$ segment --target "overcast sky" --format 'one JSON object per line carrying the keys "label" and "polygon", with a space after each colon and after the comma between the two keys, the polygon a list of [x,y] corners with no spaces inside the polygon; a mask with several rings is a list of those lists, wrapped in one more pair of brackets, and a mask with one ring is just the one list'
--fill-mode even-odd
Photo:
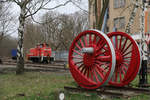
{"label": "overcast sky", "polygon": [[[75,5],[71,3],[70,3],[65,6],[60,7],[52,11],[56,11],[60,13],[70,14],[76,12],[76,11],[80,11],[81,9]],[[20,10],[17,4],[14,3],[12,8],[11,11],[15,14],[13,15],[18,16],[20,14]],[[76,5],[80,6],[82,9],[87,10],[88,10],[88,0],[80,0],[83,1],[79,4]],[[53,2],[52,2],[47,6],[49,7],[53,7],[59,4],[62,4],[64,0],[57,0]],[[44,10],[42,10],[40,11],[35,15],[36,19],[41,16],[45,13],[47,12]],[[15,33],[11,35],[14,37],[17,37],[17,34]]]}
{"label": "overcast sky", "polygon": [[[80,9],[76,6],[71,3],[69,4],[66,6],[58,8],[57,11],[61,12],[59,13],[64,13],[68,14],[73,13],[76,11],[82,10]],[[88,10],[88,0],[82,0],[82,1],[79,5],[82,9],[87,10]],[[54,2],[57,3],[59,2]],[[77,5],[78,5],[78,4],[77,3]]]}
{"label": "overcast sky", "polygon": [[[58,11],[59,13],[63,13],[68,14],[73,13],[77,11],[82,10],[80,8],[75,5],[71,3],[69,3],[65,6],[63,6],[58,8],[52,11]],[[88,10],[88,0],[81,0],[81,3],[79,4],[75,3],[82,8],[84,10]],[[48,6],[47,7],[51,8],[56,7],[54,6],[64,3],[59,1],[66,1],[64,0],[55,0],[57,1],[50,2]],[[13,13],[19,14],[20,10],[19,12],[19,8],[18,5],[14,3],[13,5],[13,9],[11,9],[15,12]],[[39,13],[42,14],[46,12],[47,11],[40,10],[42,11],[38,11],[40,12],[36,15],[39,15]]]}

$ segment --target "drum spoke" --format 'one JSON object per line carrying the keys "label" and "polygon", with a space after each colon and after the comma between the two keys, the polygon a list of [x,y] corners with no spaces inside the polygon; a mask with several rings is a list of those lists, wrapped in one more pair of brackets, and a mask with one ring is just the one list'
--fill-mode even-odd
{"label": "drum spoke", "polygon": [[85,69],[83,73],[86,77],[87,72],[87,68],[85,66]]}
{"label": "drum spoke", "polygon": [[88,46],[86,34],[84,37],[85,46]]}
{"label": "drum spoke", "polygon": [[81,62],[75,62],[75,65],[83,63],[83,61],[79,61]]}
{"label": "drum spoke", "polygon": [[82,57],[83,57],[83,54],[82,54],[77,51],[73,49],[74,52]]}
{"label": "drum spoke", "polygon": [[82,74],[85,69],[86,71],[86,67],[83,67],[81,71]]}
{"label": "drum spoke", "polygon": [[100,82],[97,75],[95,70],[93,70],[94,75],[96,80],[96,82]]}
{"label": "drum spoke", "polygon": [[89,44],[92,44],[92,34],[89,34]]}
{"label": "drum spoke", "polygon": [[109,56],[100,56],[95,59],[98,60],[99,60],[103,62],[110,62],[111,61],[111,57]]}
{"label": "drum spoke", "polygon": [[102,54],[104,54],[108,52],[109,51],[104,50],[103,52],[99,50],[100,51],[96,53],[96,57]]}
{"label": "drum spoke", "polygon": [[96,44],[96,35],[94,35],[93,44]]}
{"label": "drum spoke", "polygon": [[81,51],[81,47],[76,43],[75,42],[76,47]]}
{"label": "drum spoke", "polygon": [[131,60],[131,57],[122,57],[125,59],[129,59],[130,58]]}
{"label": "drum spoke", "polygon": [[115,46],[117,50],[118,48],[118,40],[116,35],[115,37]]}
{"label": "drum spoke", "polygon": [[122,67],[126,72],[128,69],[128,67],[127,69],[125,65],[122,65]]}
{"label": "drum spoke", "polygon": [[105,43],[103,41],[100,45],[99,43],[98,50],[96,51],[99,51],[104,47]]}
{"label": "drum spoke", "polygon": [[122,55],[125,56],[129,54],[133,52],[131,51],[128,52]]}
{"label": "drum spoke", "polygon": [[87,77],[89,78],[90,71],[89,70],[90,67],[88,67],[87,70]]}
{"label": "drum spoke", "polygon": [[126,73],[123,68],[124,67],[121,67],[121,71],[125,77]]}
{"label": "drum spoke", "polygon": [[92,67],[94,66],[90,67],[89,71],[91,76],[91,80],[94,80],[93,75],[93,68]]}
{"label": "drum spoke", "polygon": [[128,41],[127,37],[124,43],[122,49],[121,47],[121,51],[123,51],[127,43],[127,39]]}
{"label": "drum spoke", "polygon": [[122,81],[122,77],[121,70],[119,70],[120,82]]}
{"label": "drum spoke", "polygon": [[78,68],[80,71],[80,68],[84,67],[84,64],[81,64]]}
{"label": "drum spoke", "polygon": [[78,56],[72,56],[72,58],[79,59],[84,59]]}
{"label": "drum spoke", "polygon": [[84,48],[84,44],[82,40],[80,38],[79,40],[81,44],[82,48]]}
{"label": "drum spoke", "polygon": [[96,67],[99,71],[107,73],[107,71],[105,70],[100,66],[96,64],[97,66]]}
{"label": "drum spoke", "polygon": [[115,82],[117,82],[118,76],[118,67],[115,72]]}
{"label": "drum spoke", "polygon": [[121,36],[119,47],[119,50],[121,50],[122,40],[123,36]]}
{"label": "drum spoke", "polygon": [[127,51],[132,44],[131,42],[126,48],[126,49],[121,52],[125,53]]}

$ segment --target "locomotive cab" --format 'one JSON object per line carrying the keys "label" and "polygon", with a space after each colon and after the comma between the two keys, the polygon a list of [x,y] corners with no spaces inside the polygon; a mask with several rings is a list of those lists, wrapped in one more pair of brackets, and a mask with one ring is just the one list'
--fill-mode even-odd
{"label": "locomotive cab", "polygon": [[31,48],[29,51],[29,54],[27,56],[28,60],[31,60],[33,62],[48,63],[50,63],[55,60],[53,59],[55,58],[51,57],[51,53],[52,51],[49,45],[45,43],[42,44],[38,44],[35,48]]}

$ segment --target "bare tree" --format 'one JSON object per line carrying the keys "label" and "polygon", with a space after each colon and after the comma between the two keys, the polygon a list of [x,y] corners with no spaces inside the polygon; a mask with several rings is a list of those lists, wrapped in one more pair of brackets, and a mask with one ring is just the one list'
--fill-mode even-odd
{"label": "bare tree", "polygon": [[18,39],[17,54],[17,63],[16,74],[20,74],[24,72],[24,60],[23,45],[24,34],[25,30],[24,31],[26,18],[31,17],[33,20],[33,15],[34,15],[42,9],[47,10],[52,10],[57,8],[61,6],[64,6],[70,2],[72,1],[70,0],[65,0],[67,1],[62,4],[57,5],[53,7],[47,7],[49,3],[51,3],[54,1],[50,0],[3,0],[3,2],[13,2],[17,4],[20,8],[19,22],[18,35]]}
{"label": "bare tree", "polygon": [[14,24],[14,17],[13,17],[11,12],[9,11],[11,6],[10,2],[9,4],[2,4],[1,2],[0,7],[0,41],[2,41],[2,39],[3,39],[7,36],[13,33],[14,31],[14,25],[11,24]]}
{"label": "bare tree", "polygon": [[109,4],[109,0],[89,0],[89,14],[90,24],[92,28],[95,28],[101,30],[102,26],[105,13],[106,10]]}
{"label": "bare tree", "polygon": [[73,32],[75,35],[73,36],[75,36],[81,32],[88,29],[89,27],[89,25],[88,14],[83,12],[84,11],[79,11],[81,12],[77,12],[71,15],[71,18],[72,16],[74,21],[75,21]]}
{"label": "bare tree", "polygon": [[[1,47],[0,52],[1,53],[0,56],[2,56],[2,54],[8,54],[8,52],[6,53],[3,52],[6,51],[5,49],[4,51],[2,50],[3,48],[2,47],[3,43],[2,43],[4,38],[6,38],[6,36],[10,34],[10,31],[12,31],[12,27],[10,27],[10,23],[13,24],[11,23],[13,19],[9,11],[9,9],[11,5],[9,4],[6,5],[2,3],[0,3],[0,47],[1,45],[0,49]],[[0,62],[2,62],[1,59]]]}
{"label": "bare tree", "polygon": [[33,22],[31,18],[28,18],[25,25],[24,41],[24,51],[27,51],[23,53],[26,55],[29,49],[30,48],[35,47],[33,46],[37,45],[37,43],[39,43],[44,42],[44,38],[45,40],[44,35],[41,31],[41,26]]}
{"label": "bare tree", "polygon": [[41,31],[44,35],[45,39],[44,38],[45,42],[48,42],[53,50],[55,49],[55,51],[59,43],[57,42],[59,41],[57,41],[60,34],[59,33],[58,26],[60,25],[60,21],[59,20],[60,14],[55,12],[49,11],[51,12],[48,12],[44,15],[42,17],[43,22],[44,22],[41,26]]}
{"label": "bare tree", "polygon": [[38,24],[34,23],[29,19],[26,24],[25,27],[26,30],[25,35],[25,39],[24,43],[26,48],[30,48],[37,44],[36,43],[42,42],[46,42],[51,45],[52,50],[68,50],[70,46],[70,42],[71,43],[73,38],[77,35],[84,30],[88,29],[88,14],[83,12],[77,12],[73,14],[68,15],[64,14],[60,14],[55,12],[50,11],[48,12],[42,16],[41,21],[43,22],[42,24]]}
{"label": "bare tree", "polygon": [[[2,10],[3,6],[4,5],[0,4],[0,20],[2,17]],[[4,33],[2,32],[0,32],[0,41],[1,41],[4,35]]]}
{"label": "bare tree", "polygon": [[3,56],[1,57],[5,56],[10,57],[11,56],[11,52],[10,51],[15,48],[16,48],[17,43],[16,39],[11,37],[12,36],[7,36],[4,38],[3,39],[1,42],[0,49],[0,56]]}
{"label": "bare tree", "polygon": [[[46,23],[41,26],[43,31],[42,32],[47,35],[44,36],[48,39],[45,40],[50,43],[50,44],[54,51],[55,50],[68,50],[69,47],[71,42],[72,42],[72,39],[79,33],[86,29],[88,29],[88,15],[86,13],[82,12],[77,12],[73,14],[68,15],[64,14],[58,14],[50,12],[48,14],[44,15],[46,17],[43,17],[46,22]],[[49,22],[51,23],[48,23]]]}
{"label": "bare tree", "polygon": [[[80,9],[82,11],[69,15],[62,15],[57,12],[50,11],[43,15],[40,19],[43,19],[39,22],[35,21],[34,19],[28,18],[27,22],[26,20],[25,30],[24,51],[25,51],[34,46],[38,43],[45,42],[49,43],[52,49],[53,50],[68,49],[69,47],[69,45],[67,44],[72,42],[72,38],[74,38],[77,34],[86,29],[87,29],[88,23],[88,17],[87,19],[88,14],[86,10],[82,9],[79,5],[80,5],[80,0],[73,0],[75,1],[71,1],[74,5]],[[73,27],[69,29],[70,32],[65,33],[64,30],[67,30],[67,27],[65,27],[62,29],[60,29],[60,24],[65,23],[68,21],[68,23],[70,22],[71,20],[73,24],[68,25],[68,24],[62,24],[66,26]],[[65,43],[66,40],[68,43]],[[66,38],[67,36],[68,38],[68,39]],[[24,53],[26,54],[28,52]]]}

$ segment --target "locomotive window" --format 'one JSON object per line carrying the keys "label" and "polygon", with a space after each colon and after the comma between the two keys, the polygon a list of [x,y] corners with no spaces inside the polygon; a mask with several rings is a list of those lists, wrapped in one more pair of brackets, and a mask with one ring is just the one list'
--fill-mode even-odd
{"label": "locomotive window", "polygon": [[50,45],[46,44],[46,48],[47,47]]}
{"label": "locomotive window", "polygon": [[41,48],[44,46],[41,44],[40,47]]}

